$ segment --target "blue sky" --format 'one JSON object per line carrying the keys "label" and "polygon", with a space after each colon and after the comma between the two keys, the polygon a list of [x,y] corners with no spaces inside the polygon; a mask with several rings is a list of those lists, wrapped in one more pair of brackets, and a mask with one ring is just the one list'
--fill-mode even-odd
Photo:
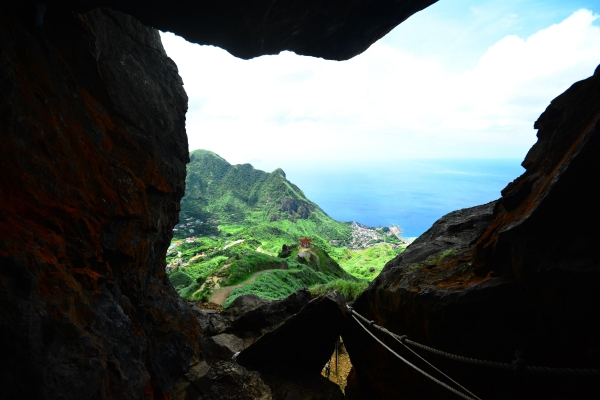
{"label": "blue sky", "polygon": [[600,1],[486,1],[442,0],[410,18],[362,54],[348,61],[339,62],[299,56],[289,52],[243,61],[218,48],[191,44],[169,33],[161,34],[165,49],[178,65],[189,100],[187,127],[190,149],[202,148],[214,151],[232,163],[252,163],[255,167],[269,171],[278,167],[295,169],[300,165],[355,164],[385,163],[395,160],[431,158],[523,158],[535,140],[534,122],[550,101],[576,81],[590,76],[600,61]]}

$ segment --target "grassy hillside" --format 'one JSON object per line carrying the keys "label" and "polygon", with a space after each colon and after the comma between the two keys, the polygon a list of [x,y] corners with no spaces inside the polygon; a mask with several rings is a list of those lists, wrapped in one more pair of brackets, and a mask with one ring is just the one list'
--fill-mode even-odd
{"label": "grassy hillside", "polygon": [[263,250],[276,253],[283,243],[295,242],[299,236],[310,235],[320,246],[328,248],[332,240],[344,243],[351,239],[351,228],[349,224],[333,220],[314,203],[307,199],[303,192],[295,185],[287,180],[284,172],[280,168],[270,173],[254,169],[250,164],[232,165],[214,153],[204,150],[196,150],[190,154],[190,160],[186,182],[186,193],[181,202],[180,218],[185,227],[180,224],[175,232],[175,238],[183,238],[201,234],[216,235],[219,229],[226,236],[240,237],[245,236],[253,237],[268,247]]}
{"label": "grassy hillside", "polygon": [[378,275],[385,264],[401,252],[396,249],[390,244],[379,244],[365,249],[357,250],[341,249],[336,254],[338,263],[349,273],[354,276],[371,281]]}
{"label": "grassy hillside", "polygon": [[[328,290],[338,289],[350,299],[362,291],[368,282],[377,275],[383,265],[401,251],[397,236],[385,229],[375,229],[334,220],[314,203],[310,201],[298,187],[286,179],[285,174],[280,168],[270,173],[254,169],[250,164],[232,165],[214,153],[203,149],[191,152],[186,181],[186,193],[181,202],[180,223],[174,228],[174,240],[167,256],[169,278],[180,295],[187,299],[205,301],[218,298],[228,305],[239,295],[253,293],[268,299],[282,298],[302,287],[312,287],[315,294]],[[314,243],[309,250],[297,248],[298,240],[302,236],[310,237]],[[283,245],[289,245],[291,250],[281,254]],[[358,245],[367,249],[353,250],[347,247]],[[381,242],[393,244],[370,247]]]}
{"label": "grassy hillside", "polygon": [[[168,257],[169,262],[179,264],[169,270],[169,279],[182,298],[190,300],[208,301],[215,292],[224,288],[233,288],[225,303],[229,304],[239,295],[253,293],[268,299],[282,298],[303,287],[310,287],[340,280],[353,284],[361,281],[345,271],[324,251],[312,245],[310,249],[301,249],[295,248],[280,258],[255,251],[258,242],[241,242],[226,248],[209,248],[202,240],[192,243],[181,243]],[[236,287],[247,282],[246,286]],[[251,280],[254,275],[257,280]]]}

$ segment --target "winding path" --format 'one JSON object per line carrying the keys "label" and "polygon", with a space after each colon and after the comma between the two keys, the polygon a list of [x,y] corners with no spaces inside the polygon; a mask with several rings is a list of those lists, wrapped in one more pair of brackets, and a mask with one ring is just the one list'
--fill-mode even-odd
{"label": "winding path", "polygon": [[208,301],[222,306],[227,298],[231,293],[235,289],[253,282],[262,274],[271,270],[262,270],[264,271],[259,271],[255,273],[247,280],[239,284],[218,288],[213,294]]}

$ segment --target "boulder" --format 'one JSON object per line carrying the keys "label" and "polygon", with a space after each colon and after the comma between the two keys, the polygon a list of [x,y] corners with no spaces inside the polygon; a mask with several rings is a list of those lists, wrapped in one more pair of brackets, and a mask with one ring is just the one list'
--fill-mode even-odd
{"label": "boulder", "polygon": [[459,253],[466,250],[470,251],[474,243],[488,226],[492,219],[494,207],[496,203],[495,201],[480,206],[454,211],[444,216],[435,222],[432,227],[412,242],[405,251],[389,262],[386,271],[400,265],[411,265],[417,263],[423,263],[427,265],[434,265],[441,255],[446,256]]}
{"label": "boulder", "polygon": [[237,358],[237,362],[249,369],[267,373],[291,376],[318,376],[333,352],[335,344],[343,329],[347,316],[347,310],[343,296],[337,292],[331,292],[310,302],[299,312],[286,320],[275,329],[263,335],[246,349],[241,352]]}
{"label": "boulder", "polygon": [[284,299],[275,301],[268,301],[251,294],[238,297],[234,301],[221,315],[230,322],[230,327],[226,331],[238,335],[243,338],[257,338],[266,332],[270,331],[290,317],[297,313],[311,301],[311,295],[308,289],[300,289]]}
{"label": "boulder", "polygon": [[240,399],[238,400],[270,400],[274,398],[271,388],[263,381],[257,372],[249,371],[242,367],[230,361],[214,361],[209,364],[204,362],[193,364],[186,376],[187,379],[180,384],[180,392],[185,393],[180,400]]}
{"label": "boulder", "polygon": [[[449,214],[441,219],[401,255],[387,264],[382,272],[354,303],[356,311],[393,332],[428,346],[467,357],[515,364],[515,370],[488,369],[421,352],[424,356],[480,397],[489,399],[564,398],[584,398],[600,390],[598,377],[573,378],[566,374],[523,374],[522,365],[600,369],[600,298],[596,285],[600,277],[600,263],[594,243],[600,242],[600,210],[597,205],[600,198],[600,129],[600,75],[598,68],[593,76],[577,83],[553,101],[536,123],[538,141],[523,162],[526,172],[503,190],[501,199],[494,203]],[[399,361],[354,323],[346,331],[344,340],[356,371],[349,380],[348,398],[455,398],[454,394],[433,383]],[[392,340],[391,345],[412,362],[419,361]]]}
{"label": "boulder", "polygon": [[201,309],[193,302],[189,302],[191,308],[202,329],[202,334],[205,336],[213,336],[224,332],[231,328],[231,323],[229,319],[225,318],[215,310],[207,310]]}
{"label": "boulder", "polygon": [[202,347],[203,353],[205,357],[216,358],[227,361],[232,359],[235,353],[239,352],[245,348],[244,340],[232,334],[223,333],[221,334],[206,338],[202,342],[203,346]]}

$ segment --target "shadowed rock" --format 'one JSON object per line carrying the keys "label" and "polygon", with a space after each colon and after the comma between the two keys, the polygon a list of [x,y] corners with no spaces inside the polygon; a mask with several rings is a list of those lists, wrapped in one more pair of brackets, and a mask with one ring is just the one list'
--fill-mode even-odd
{"label": "shadowed rock", "polygon": [[454,211],[437,220],[429,229],[408,246],[406,250],[388,263],[389,269],[402,264],[422,263],[427,264],[428,259],[432,261],[430,265],[434,265],[439,256],[443,254],[449,255],[471,249],[473,244],[487,227],[492,219],[492,215],[495,202],[491,202],[484,205]]}
{"label": "shadowed rock", "polygon": [[244,340],[232,334],[223,333],[223,334],[216,335],[203,340],[202,350],[206,357],[210,356],[224,360],[231,360],[234,354],[244,349],[245,347]]}
{"label": "shadowed rock", "polygon": [[255,295],[246,295],[238,297],[234,301],[222,314],[223,317],[231,321],[231,327],[227,329],[227,332],[234,333],[244,338],[257,337],[273,329],[290,317],[297,313],[311,301],[311,295],[308,289],[300,289],[284,299],[275,301],[270,301],[262,299]]}
{"label": "shadowed rock", "polygon": [[220,314],[215,311],[199,309],[194,302],[190,304],[202,328],[203,334],[207,336],[213,336],[222,333],[232,333],[241,338],[256,338],[273,329],[285,320],[300,311],[311,299],[310,292],[306,289],[300,289],[284,299],[272,301],[263,299],[253,294],[244,295],[236,298],[232,304]]}
{"label": "shadowed rock", "polygon": [[[199,348],[200,324],[165,277],[165,255],[177,218],[188,156],[184,125],[187,101],[175,64],[165,55],[157,32],[116,11],[101,8],[81,15],[71,11],[111,5],[153,26],[176,32],[195,42],[222,46],[244,58],[287,50],[339,60],[357,55],[397,24],[433,1],[388,0],[240,2],[174,1],[50,1],[42,19],[31,2],[9,2],[0,13],[0,130],[2,134],[0,188],[0,387],[5,398],[66,399],[213,398],[224,397],[261,398],[272,393],[257,376],[229,363],[204,364]],[[491,222],[471,252],[464,246],[480,227],[464,225],[452,233],[453,222],[388,267],[356,303],[356,309],[367,317],[423,343],[468,356],[511,362],[517,349],[532,364],[581,368],[600,368],[600,300],[597,288],[600,265],[596,245],[600,239],[599,189],[600,173],[600,72],[576,84],[552,103],[537,122],[538,141],[523,163],[527,172],[504,190]],[[332,297],[309,303],[304,310],[246,350],[247,361],[258,368],[300,365],[292,371],[318,374],[340,333],[345,309]],[[366,398],[444,398],[451,395],[399,365],[353,327],[344,332],[356,371],[353,393]],[[599,392],[598,382],[525,377],[495,372],[491,384],[489,371],[437,359],[436,363],[485,398],[575,398]],[[296,381],[279,395],[304,396]],[[267,352],[291,345],[291,354]],[[214,321],[213,332],[229,328]],[[324,381],[314,374],[317,387]]]}
{"label": "shadowed rock", "polygon": [[212,310],[201,310],[195,304],[191,304],[193,310],[203,331],[202,348],[203,354],[211,359],[231,360],[233,354],[246,348],[257,338],[263,334],[274,329],[287,319],[301,310],[311,299],[310,292],[306,289],[300,289],[283,300],[269,301],[252,294],[238,297],[229,307],[220,314]]}
{"label": "shadowed rock", "polygon": [[188,101],[175,65],[165,54],[158,32],[121,13],[105,9],[79,15],[49,6],[40,29],[33,31],[24,1],[17,11],[4,8],[0,15],[0,130],[3,134],[0,149],[0,322],[0,387],[4,398],[43,399],[139,398],[143,392],[156,398],[175,395],[177,382],[192,363],[202,359],[198,343],[200,328],[194,316],[169,283],[165,273],[165,255],[177,219],[178,203],[184,192],[185,164],[189,160],[184,120]]}
{"label": "shadowed rock", "polygon": [[175,0],[171,1],[113,0],[91,0],[84,2],[75,2],[68,0],[56,0],[52,3],[64,4],[82,10],[98,7],[110,7],[133,16],[145,24],[164,31],[171,31],[194,43],[216,45],[241,58],[251,58],[266,54],[276,54],[284,50],[293,51],[298,54],[341,60],[350,58],[365,51],[369,46],[411,15],[434,3],[437,0],[281,0],[277,1],[267,0],[242,1],[238,0]]}
{"label": "shadowed rock", "polygon": [[342,331],[347,315],[343,296],[337,292],[331,292],[310,302],[298,313],[288,319],[281,325],[274,330],[263,335],[249,347],[238,355],[237,362],[249,369],[269,373],[275,373],[293,376],[298,375],[302,376],[309,375],[318,376],[334,350],[335,343]]}
{"label": "shadowed rock", "polygon": [[[600,116],[600,74],[597,69],[594,76],[577,83],[553,101],[534,126],[538,129],[538,141],[523,162],[526,172],[504,189],[490,216],[491,204],[451,213],[441,219],[401,255],[387,264],[381,273],[354,304],[359,313],[394,332],[429,346],[468,357],[510,363],[519,358],[531,365],[574,368],[600,368],[599,336],[600,326],[600,297],[596,286],[600,276],[600,263],[594,243],[600,242],[600,210],[597,206],[600,196]],[[451,398],[455,396],[402,364],[354,323],[347,331],[344,339],[356,372],[349,381],[348,398]],[[534,376],[460,363],[426,353],[426,357],[482,398],[496,399],[559,398],[583,398],[600,390],[600,383],[596,378],[574,379],[564,374]],[[397,351],[414,361],[411,355],[397,347]],[[403,385],[396,384],[402,375]]]}

